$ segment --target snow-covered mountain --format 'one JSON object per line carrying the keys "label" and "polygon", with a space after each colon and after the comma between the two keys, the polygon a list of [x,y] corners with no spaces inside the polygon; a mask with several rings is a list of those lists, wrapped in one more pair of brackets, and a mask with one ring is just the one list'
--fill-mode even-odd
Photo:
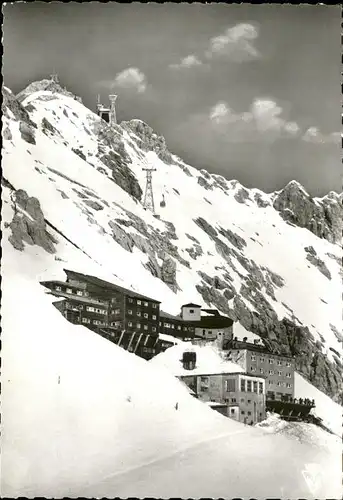
{"label": "snow-covered mountain", "polygon": [[[3,88],[3,202],[2,213],[3,285],[4,391],[7,414],[16,416],[4,423],[6,495],[67,495],[114,496],[184,496],[226,496],[228,483],[212,474],[224,462],[234,468],[232,445],[243,452],[231,480],[232,496],[244,496],[243,486],[247,485],[246,495],[312,497],[294,478],[294,490],[289,490],[294,464],[285,469],[286,457],[296,456],[305,462],[320,460],[332,475],[335,470],[327,456],[293,443],[278,436],[266,437],[262,430],[244,428],[244,445],[241,424],[227,420],[193,399],[172,376],[105,341],[83,327],[70,326],[52,305],[38,281],[64,277],[63,267],[92,274],[162,301],[162,310],[178,314],[181,304],[192,301],[215,307],[237,321],[238,328],[260,336],[279,350],[296,355],[299,385],[295,392],[310,388],[325,399],[315,386],[337,401],[341,399],[341,250],[339,246],[342,196],[332,192],[322,199],[312,199],[298,183],[292,182],[279,192],[266,194],[185,164],[182,160],[168,151],[165,140],[140,120],[130,120],[111,129],[71,93],[48,80],[33,83],[16,97],[9,89]],[[141,206],[146,167],[154,167],[153,184],[159,220]],[[202,483],[188,479],[198,473],[199,457],[212,456],[212,463]],[[157,459],[150,472],[160,479],[152,484],[139,466]],[[274,483],[267,474],[266,461],[281,462]],[[240,481],[247,455],[252,462],[251,481]],[[328,497],[336,493],[317,489],[313,495]],[[86,480],[92,484],[88,493],[79,488]],[[224,435],[220,449],[214,439]],[[175,400],[179,400],[181,412],[175,412]],[[175,472],[186,475],[177,483]],[[161,461],[165,456],[169,478]],[[164,196],[166,207],[158,205]],[[265,478],[256,490],[256,481]],[[209,445],[198,444],[208,438]],[[136,466],[132,476],[127,470]]]}
{"label": "snow-covered mountain", "polygon": [[[9,238],[18,251],[37,241],[61,263],[55,266],[56,276],[63,279],[62,268],[67,267],[91,273],[89,263],[81,265],[81,260],[71,261],[68,251],[63,256],[61,250],[66,240],[77,250],[76,255],[88,256],[96,274],[161,300],[163,310],[177,314],[182,303],[193,301],[216,307],[223,313],[230,315],[245,328],[297,357],[297,370],[318,388],[337,400],[341,397],[341,251],[339,245],[343,197],[333,192],[321,199],[312,199],[295,180],[278,192],[266,194],[256,189],[246,189],[241,184],[190,166],[168,151],[164,138],[155,134],[150,127],[140,120],[123,122],[112,130],[72,94],[48,79],[30,85],[16,97],[4,87],[3,120],[3,165],[5,238]],[[141,203],[146,167],[154,167],[153,184],[159,220],[143,208]],[[52,279],[52,266],[39,269],[36,279]],[[54,241],[44,237],[44,230],[57,230]],[[13,196],[16,191],[17,214],[13,214]],[[164,195],[166,207],[158,206]]]}

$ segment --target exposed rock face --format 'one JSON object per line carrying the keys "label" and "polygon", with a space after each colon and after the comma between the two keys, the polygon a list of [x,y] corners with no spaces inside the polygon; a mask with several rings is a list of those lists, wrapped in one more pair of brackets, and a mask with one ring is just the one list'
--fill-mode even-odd
{"label": "exposed rock face", "polygon": [[163,261],[161,269],[161,278],[175,293],[179,288],[176,279],[176,264],[174,260],[169,256],[165,254]]}
{"label": "exposed rock face", "polygon": [[246,200],[249,199],[249,193],[246,189],[242,187],[235,193],[234,198],[240,203],[245,203]]}
{"label": "exposed rock face", "polygon": [[307,260],[313,264],[321,273],[329,279],[331,279],[331,274],[325,263],[320,259],[318,257],[316,253],[316,252],[312,246],[308,247],[305,247],[305,251],[307,252],[307,257],[306,255]]}
{"label": "exposed rock face", "polygon": [[12,232],[8,239],[15,249],[22,251],[25,247],[24,243],[31,245],[37,245],[41,247],[49,253],[55,253],[55,249],[54,245],[57,241],[53,237],[47,230],[43,212],[42,212],[39,201],[33,197],[29,197],[24,190],[17,190],[13,196],[13,201],[14,215],[12,221],[6,226],[11,228]]}
{"label": "exposed rock face", "polygon": [[97,156],[105,166],[111,169],[113,178],[116,183],[129,194],[140,202],[142,195],[142,190],[134,174],[128,166],[131,162],[131,159],[126,151],[119,125],[111,129],[106,123],[100,123],[97,128],[99,141],[98,152]]}
{"label": "exposed rock face", "polygon": [[[16,98],[11,91],[4,87],[2,88],[3,96],[2,111],[5,116],[9,116],[9,111],[14,114],[14,118],[19,122],[19,129],[23,140],[31,144],[35,144],[35,130],[37,126],[30,118],[28,113],[25,109]],[[8,129],[7,136],[3,135],[5,139],[10,139],[11,133]]]}
{"label": "exposed rock face", "polygon": [[292,181],[279,193],[275,197],[273,205],[275,209],[279,211],[282,218],[292,223],[309,230],[319,237],[324,238],[331,242],[337,242],[341,237],[343,211],[342,202],[342,196],[332,192],[324,198],[314,201],[297,182]]}
{"label": "exposed rock face", "polygon": [[173,163],[172,154],[167,150],[166,142],[163,136],[159,136],[144,122],[140,120],[135,119],[133,120],[121,122],[120,126],[129,131],[131,131],[140,139],[138,145],[142,150],[147,151],[154,151],[159,158],[164,162],[168,164]]}
{"label": "exposed rock face", "polygon": [[19,128],[21,135],[22,139],[31,144],[36,144],[35,136],[33,128],[31,127],[26,123],[21,121],[19,124]]}

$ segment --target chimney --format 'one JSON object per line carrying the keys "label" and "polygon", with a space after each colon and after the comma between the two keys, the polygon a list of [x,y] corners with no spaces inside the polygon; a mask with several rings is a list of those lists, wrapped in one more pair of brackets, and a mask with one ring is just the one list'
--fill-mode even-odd
{"label": "chimney", "polygon": [[185,351],[184,353],[183,351],[182,360],[183,368],[187,370],[192,370],[195,368],[196,364],[196,352],[192,351]]}

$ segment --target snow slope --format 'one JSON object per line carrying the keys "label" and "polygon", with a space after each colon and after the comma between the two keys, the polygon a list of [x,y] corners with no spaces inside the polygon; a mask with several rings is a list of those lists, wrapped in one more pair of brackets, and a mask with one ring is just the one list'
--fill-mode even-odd
{"label": "snow slope", "polygon": [[323,419],[323,424],[338,436],[343,436],[342,419],[342,407],[316,388],[302,377],[299,373],[295,372],[295,398],[307,398],[315,400],[316,407],[311,412]]}
{"label": "snow slope", "polygon": [[[36,259],[25,254],[20,256],[19,272],[3,276],[7,283],[3,297],[4,359],[2,421],[2,479],[1,492],[3,496],[50,497],[156,497],[167,498],[174,496],[198,498],[239,495],[244,498],[286,495],[290,498],[336,497],[341,488],[336,466],[339,449],[322,449],[279,436],[271,436],[258,429],[248,427],[221,416],[189,395],[187,390],[172,376],[101,338],[83,327],[70,325],[50,304],[50,300],[22,269]],[[312,492],[302,473],[311,462],[317,463],[323,475]],[[14,314],[13,303],[22,313]],[[5,257],[6,270],[10,267]],[[327,484],[323,477],[331,479]]]}
{"label": "snow slope", "polygon": [[[154,153],[143,150],[133,132],[123,131],[125,150],[130,156],[130,167],[143,188],[145,179],[141,167],[155,166],[154,185],[157,201],[165,194],[167,206],[160,210],[161,220],[156,219],[112,180],[111,173],[97,157],[98,139],[95,131],[99,118],[71,97],[48,92],[38,92],[27,97],[23,104],[31,104],[30,118],[36,123],[35,145],[23,140],[18,121],[10,110],[3,117],[3,126],[9,131],[4,139],[3,175],[14,187],[38,198],[52,234],[56,240],[56,254],[49,254],[40,247],[26,244],[23,252],[15,251],[8,240],[13,212],[10,188],[3,187],[2,229],[3,233],[3,373],[2,496],[157,496],[162,497],[237,496],[286,496],[292,498],[337,497],[337,450],[320,450],[306,443],[298,443],[284,436],[270,436],[261,430],[248,428],[221,416],[190,396],[185,388],[163,368],[135,357],[85,329],[68,324],[53,306],[38,283],[45,279],[64,279],[63,267],[104,278],[162,301],[162,309],[175,315],[183,302],[204,302],[196,286],[202,282],[199,270],[210,276],[227,272],[236,293],[250,274],[234,256],[232,268],[217,250],[214,241],[193,221],[200,216],[214,227],[229,228],[245,241],[244,256],[282,276],[285,285],[275,289],[276,302],[261,290],[280,318],[296,316],[310,331],[315,339],[325,338],[323,351],[333,358],[329,346],[340,351],[340,344],[330,326],[331,322],[339,331],[341,322],[338,304],[340,293],[339,266],[328,254],[340,257],[339,247],[316,237],[308,231],[287,225],[270,205],[260,208],[253,199],[258,190],[251,190],[244,204],[236,201],[241,185],[213,175],[206,179],[212,190],[199,185],[198,178],[205,175],[177,159],[171,164],[163,163]],[[172,241],[180,258],[175,257],[177,293],[146,269],[147,253],[136,246],[130,253],[113,236],[110,222],[119,218],[130,224],[135,216],[150,233],[159,231],[166,239],[170,223],[174,223],[176,236]],[[310,490],[302,472],[312,462],[319,463],[329,480]],[[306,261],[304,246],[313,246],[331,271],[332,279],[328,279]],[[193,243],[189,235],[199,242],[203,253],[193,260],[187,250]],[[42,118],[47,118],[56,131],[49,133],[43,132]],[[142,235],[135,225],[125,227],[125,235]],[[103,208],[96,211],[87,202],[95,199]],[[72,148],[82,151],[85,159],[74,153]],[[251,311],[254,303],[242,298]],[[258,192],[267,203],[270,197]]]}

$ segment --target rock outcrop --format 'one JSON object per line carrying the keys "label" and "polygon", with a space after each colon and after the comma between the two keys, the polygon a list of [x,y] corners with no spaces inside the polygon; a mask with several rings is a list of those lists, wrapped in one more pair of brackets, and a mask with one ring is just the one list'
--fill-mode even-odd
{"label": "rock outcrop", "polygon": [[159,158],[164,162],[168,164],[173,163],[172,155],[167,148],[166,142],[163,136],[160,136],[154,133],[153,129],[144,122],[135,118],[134,120],[120,122],[120,126],[127,130],[129,132],[133,132],[137,136],[138,140],[138,146],[144,151],[154,151]]}
{"label": "rock outcrop", "polygon": [[342,195],[332,192],[324,198],[318,199],[312,199],[299,183],[292,181],[281,191],[275,195],[273,205],[275,209],[279,211],[282,218],[300,227],[306,228],[320,238],[324,238],[333,243],[338,242],[341,237],[343,212],[342,201]]}
{"label": "rock outcrop", "polygon": [[12,233],[9,237],[10,242],[16,250],[23,251],[26,243],[30,245],[37,245],[41,247],[49,253],[55,253],[56,251],[54,244],[58,243],[47,230],[43,212],[42,211],[38,199],[33,197],[29,197],[25,190],[16,190],[12,195],[12,199],[14,214],[12,221],[10,223],[6,223],[6,227],[10,228]]}

